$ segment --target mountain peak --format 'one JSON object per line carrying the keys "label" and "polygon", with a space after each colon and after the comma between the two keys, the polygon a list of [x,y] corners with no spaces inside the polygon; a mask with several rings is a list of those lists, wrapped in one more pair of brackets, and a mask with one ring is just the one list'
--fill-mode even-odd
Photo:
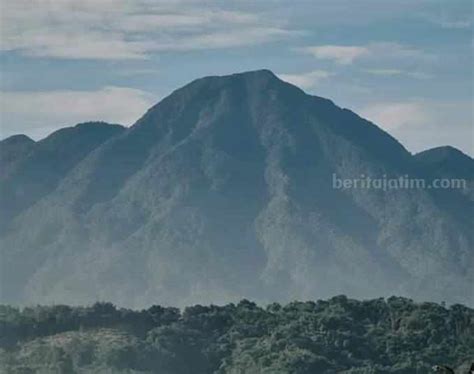
{"label": "mountain peak", "polygon": [[280,79],[271,71],[267,69],[262,69],[260,70],[247,71],[225,75],[207,76],[195,80],[182,88],[184,89],[197,87],[202,88],[206,87],[222,88],[226,88],[243,84],[247,84],[256,90],[260,90],[279,85],[282,87],[294,87],[294,86]]}
{"label": "mountain peak", "polygon": [[460,150],[452,146],[441,146],[433,148],[421,152],[415,155],[419,162],[427,164],[452,162],[457,163],[473,163],[474,161],[470,156],[464,153]]}
{"label": "mountain peak", "polygon": [[[172,113],[193,113],[197,116],[200,111],[218,104],[223,110],[229,103],[240,105],[243,100],[254,103],[266,101],[274,96],[266,94],[270,91],[280,94],[280,98],[289,102],[295,103],[304,97],[309,97],[300,89],[278,78],[274,73],[267,69],[248,71],[226,75],[218,75],[199,78],[179,88],[149,109],[135,125],[140,125],[145,122],[161,123],[164,115]],[[183,123],[189,121],[181,121],[176,126],[186,127]],[[196,117],[192,115],[187,119]]]}
{"label": "mountain peak", "polygon": [[254,79],[263,80],[275,80],[283,82],[269,69],[261,69],[257,70],[254,70],[235,73],[222,75],[208,76],[196,80],[220,79],[229,79],[238,80],[242,79],[247,80],[256,80]]}
{"label": "mountain peak", "polygon": [[23,134],[18,134],[6,138],[0,141],[0,179],[9,173],[10,169],[16,162],[24,157],[30,153],[37,145],[37,144],[34,140]]}
{"label": "mountain peak", "polygon": [[234,73],[227,75],[223,75],[226,76],[230,76],[239,77],[237,76],[244,77],[266,77],[279,79],[276,76],[271,70],[263,68],[265,69],[259,69]]}
{"label": "mountain peak", "polygon": [[0,142],[1,145],[18,144],[31,144],[35,143],[35,141],[26,135],[22,134],[16,134],[18,135],[13,135],[4,139],[3,138]]}
{"label": "mountain peak", "polygon": [[92,144],[97,142],[97,144],[101,143],[103,140],[113,135],[120,133],[125,127],[121,125],[111,124],[104,122],[93,122],[91,121],[77,124],[73,126],[62,128],[53,132],[42,139],[37,143],[46,148],[53,148],[60,147],[67,144],[65,150],[73,145],[73,144],[79,146],[84,142],[88,144]]}
{"label": "mountain peak", "polygon": [[438,174],[447,175],[452,177],[469,178],[469,179],[474,178],[474,160],[468,155],[456,148],[451,146],[441,146],[426,150],[415,155],[415,158],[419,164],[426,168],[428,168]]}
{"label": "mountain peak", "polygon": [[[325,127],[329,131],[348,140],[372,155],[391,162],[400,157],[406,161],[411,157],[401,144],[378,127],[370,123],[349,110],[339,107],[329,99],[307,94],[299,88],[278,78],[273,72],[267,69],[262,69],[219,76],[209,76],[197,79],[178,89],[152,107],[133,127],[131,131],[146,133],[147,143],[152,148],[153,139],[160,139],[167,134],[175,141],[184,139],[198,128],[203,127],[209,128],[212,122],[215,126],[215,132],[220,134],[219,140],[224,136],[224,129],[230,143],[236,142],[237,137],[234,133],[238,131],[240,143],[261,139],[263,134],[258,134],[265,125],[265,117],[272,117],[271,122],[273,127],[279,127],[279,131],[285,131],[306,138],[302,134],[311,130],[312,125],[306,122],[309,117],[313,118],[320,128]],[[254,121],[254,125],[248,126],[244,129],[245,125]]]}

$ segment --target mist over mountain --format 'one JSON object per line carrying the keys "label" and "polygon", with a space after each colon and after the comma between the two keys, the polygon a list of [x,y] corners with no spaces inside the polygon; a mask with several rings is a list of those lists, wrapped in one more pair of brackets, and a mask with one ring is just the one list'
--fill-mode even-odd
{"label": "mist over mountain", "polygon": [[341,293],[364,298],[398,294],[424,300],[474,304],[474,263],[472,194],[457,190],[399,189],[333,188],[333,178],[420,176],[424,178],[455,177],[472,178],[473,160],[454,151],[432,150],[413,156],[386,132],[347,109],[342,109],[327,99],[309,95],[264,70],[226,76],[201,78],[172,93],[152,108],[129,129],[96,122],[61,130],[36,143],[22,136],[13,142],[11,137],[0,144],[1,175],[1,303],[86,303],[106,299],[127,306],[143,306],[155,302],[166,305],[185,305],[195,303],[222,303],[247,298],[264,301],[325,298]]}

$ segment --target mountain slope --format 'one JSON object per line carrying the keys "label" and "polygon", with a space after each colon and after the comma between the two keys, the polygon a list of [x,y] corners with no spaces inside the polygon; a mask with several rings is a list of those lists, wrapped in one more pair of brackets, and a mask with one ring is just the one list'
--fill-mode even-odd
{"label": "mountain slope", "polygon": [[396,140],[369,122],[325,99],[308,95],[265,70],[222,77],[209,77],[197,80],[176,91],[148,111],[135,125],[110,139],[68,171],[55,189],[18,216],[2,240],[2,268],[3,300],[11,302],[33,301],[78,303],[106,299],[131,305],[146,305],[151,300],[180,305],[198,302],[224,302],[246,297],[268,300],[310,299],[344,293],[357,297],[403,294],[420,299],[474,302],[472,265],[474,261],[471,221],[463,223],[466,213],[447,210],[437,195],[424,190],[337,189],[333,187],[333,178],[400,176],[418,173],[419,163]]}

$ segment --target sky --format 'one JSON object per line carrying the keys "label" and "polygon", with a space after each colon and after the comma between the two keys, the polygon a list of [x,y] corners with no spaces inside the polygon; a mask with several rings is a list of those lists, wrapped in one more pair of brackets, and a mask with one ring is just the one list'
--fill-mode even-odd
{"label": "sky", "polygon": [[196,78],[265,68],[314,95],[326,97],[372,121],[395,137],[412,153],[437,146],[452,145],[473,156],[474,152],[473,81],[473,0],[263,0],[259,1],[125,0],[0,0],[0,110],[0,139],[20,132],[38,140],[59,128],[90,120],[98,120],[131,125],[151,106],[174,90]]}

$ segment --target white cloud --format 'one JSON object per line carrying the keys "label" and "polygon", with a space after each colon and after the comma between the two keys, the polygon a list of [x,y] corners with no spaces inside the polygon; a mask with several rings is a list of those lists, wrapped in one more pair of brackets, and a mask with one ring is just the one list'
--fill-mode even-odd
{"label": "white cloud", "polygon": [[178,42],[178,41],[171,39],[167,41],[158,42],[153,46],[153,50],[158,51],[181,51],[207,49],[216,49],[225,48],[246,46],[259,44],[274,40],[285,38],[288,34],[287,32],[278,28],[264,27],[248,27],[240,30],[227,30],[219,32],[210,32],[184,38]]}
{"label": "white cloud", "polygon": [[88,0],[84,1],[68,0],[0,0],[2,12],[1,41],[1,51],[16,51],[29,56],[81,59],[143,59],[153,52],[167,50],[181,50],[215,48],[225,48],[264,43],[286,37],[293,34],[259,14],[221,9],[223,5],[210,3],[204,6],[192,1],[183,2],[139,0]]}
{"label": "white cloud", "polygon": [[351,64],[354,60],[363,56],[369,53],[368,48],[363,46],[352,46],[330,45],[324,45],[322,46],[312,46],[304,48],[303,51],[312,55],[317,59],[325,59],[332,60],[339,64]]}
{"label": "white cloud", "polygon": [[366,72],[374,75],[389,76],[401,75],[405,72],[399,69],[368,69],[364,71]]}
{"label": "white cloud", "polygon": [[391,62],[392,64],[402,60],[409,61],[416,63],[423,61],[432,61],[434,56],[412,47],[392,42],[379,42],[375,43],[370,43],[366,45],[354,45],[350,46],[336,45],[330,45],[310,46],[302,48],[303,52],[311,55],[317,59],[324,60],[332,60],[338,64],[345,65],[352,64],[357,60],[361,60],[365,62]]}
{"label": "white cloud", "polygon": [[239,25],[257,25],[260,20],[258,15],[236,11],[216,10],[210,10],[206,11],[200,10],[188,10],[188,13],[172,13],[158,9],[159,14],[146,14],[130,15],[117,22],[118,26],[125,30],[132,31],[150,31],[170,28],[188,30],[195,30],[197,26],[200,27],[208,25],[216,24],[216,25],[225,23]]}
{"label": "white cloud", "polygon": [[453,29],[466,29],[471,28],[472,24],[472,20],[458,20],[454,21],[444,20],[439,22],[440,26],[444,28]]}
{"label": "white cloud", "polygon": [[398,69],[366,69],[365,72],[373,75],[382,76],[406,76],[418,79],[427,79],[432,78],[432,75],[431,75],[427,73],[416,71],[410,71]]}
{"label": "white cloud", "polygon": [[388,103],[378,103],[372,104],[362,109],[361,114],[364,117],[386,129],[390,130],[408,125],[417,125],[424,124],[430,117],[422,103],[414,102],[392,102]]}
{"label": "white cloud", "polygon": [[150,42],[138,41],[136,42],[126,41],[118,35],[109,35],[109,39],[104,38],[100,33],[95,33],[91,32],[82,34],[60,35],[45,32],[41,35],[35,36],[29,39],[30,44],[24,47],[24,54],[35,57],[51,57],[77,59],[141,59],[145,58],[145,53],[154,45]]}
{"label": "white cloud", "polygon": [[94,91],[57,90],[53,91],[31,92],[0,92],[1,100],[0,106],[2,127],[1,134],[2,138],[13,134],[26,132],[34,137],[39,138],[58,128],[86,121],[97,120],[128,125],[134,123],[155,101],[150,94],[140,90],[131,88],[110,86]]}
{"label": "white cloud", "polygon": [[283,80],[293,84],[303,89],[311,89],[317,86],[319,82],[332,76],[333,74],[327,71],[323,70],[314,70],[314,71],[298,74],[277,74]]}
{"label": "white cloud", "polygon": [[467,29],[471,28],[473,24],[473,20],[472,5],[468,1],[463,4],[459,2],[453,7],[446,6],[438,8],[435,12],[424,12],[420,15],[423,19],[444,29]]}
{"label": "white cloud", "polygon": [[400,59],[423,60],[433,60],[434,56],[421,50],[414,47],[393,42],[380,42],[376,43],[371,43],[367,45],[371,59]]}
{"label": "white cloud", "polygon": [[362,116],[370,120],[397,138],[409,151],[416,152],[442,145],[452,145],[471,155],[474,153],[474,141],[472,124],[474,119],[473,115],[474,101],[470,100],[449,101],[427,100],[410,100],[398,102],[380,102],[371,104],[355,110]]}

